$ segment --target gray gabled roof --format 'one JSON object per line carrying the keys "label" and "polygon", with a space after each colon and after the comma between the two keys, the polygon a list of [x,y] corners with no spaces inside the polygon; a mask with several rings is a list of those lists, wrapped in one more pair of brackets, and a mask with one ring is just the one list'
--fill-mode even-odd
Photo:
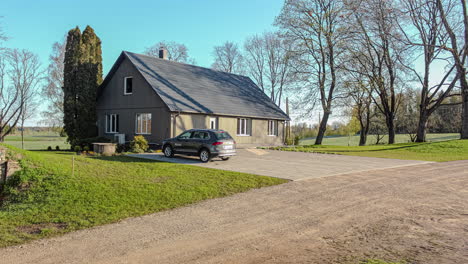
{"label": "gray gabled roof", "polygon": [[259,88],[248,77],[214,70],[187,64],[180,63],[144,55],[124,51],[121,56],[126,56],[160,97],[168,107],[170,111],[179,112],[201,113],[253,117],[289,120],[289,117]]}

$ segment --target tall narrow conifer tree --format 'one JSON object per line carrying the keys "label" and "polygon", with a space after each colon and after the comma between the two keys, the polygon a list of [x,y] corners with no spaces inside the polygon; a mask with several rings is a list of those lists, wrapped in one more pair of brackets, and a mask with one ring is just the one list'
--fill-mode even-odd
{"label": "tall narrow conifer tree", "polygon": [[67,42],[65,55],[64,76],[64,128],[68,137],[68,141],[72,147],[80,145],[83,139],[95,137],[97,133],[96,120],[96,102],[97,90],[102,81],[102,68],[101,41],[96,35],[91,27],[87,26],[82,35],[78,27],[69,31],[67,38]]}

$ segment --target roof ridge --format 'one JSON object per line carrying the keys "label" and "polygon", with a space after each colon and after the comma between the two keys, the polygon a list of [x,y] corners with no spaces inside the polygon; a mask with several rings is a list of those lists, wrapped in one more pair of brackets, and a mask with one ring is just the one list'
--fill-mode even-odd
{"label": "roof ridge", "polygon": [[167,59],[163,59],[153,56],[145,54],[137,53],[123,50],[124,53],[134,54],[140,56],[148,57],[149,58],[167,62],[171,63],[175,63],[189,66],[199,68],[201,68],[213,71],[219,72],[224,74],[228,74],[242,77],[246,78],[250,78],[248,76],[239,74],[222,71],[207,67],[200,66],[192,64],[181,62],[171,60]]}

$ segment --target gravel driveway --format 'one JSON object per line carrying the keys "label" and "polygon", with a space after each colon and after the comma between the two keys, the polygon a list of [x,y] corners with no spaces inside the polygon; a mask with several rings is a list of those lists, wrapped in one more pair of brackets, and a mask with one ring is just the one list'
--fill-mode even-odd
{"label": "gravel driveway", "polygon": [[268,150],[256,149],[238,149],[238,155],[227,161],[223,161],[217,157],[210,162],[206,163],[200,162],[197,157],[177,156],[174,158],[165,158],[162,153],[146,154],[132,154],[129,156],[152,159],[162,161],[193,165],[211,168],[249,173],[293,180],[301,180],[353,172],[359,172],[378,169],[383,169],[427,163],[429,162],[419,161],[390,159],[363,157],[314,153],[292,152]]}
{"label": "gravel driveway", "polygon": [[468,264],[468,160],[457,162],[435,163],[355,173],[291,182],[282,185],[254,190],[224,198],[208,200],[194,205],[137,218],[128,219],[118,223],[67,234],[61,237],[37,241],[24,245],[0,250],[2,263],[205,263],[358,263],[358,260],[371,257],[389,260],[406,260],[410,263],[439,264]]}

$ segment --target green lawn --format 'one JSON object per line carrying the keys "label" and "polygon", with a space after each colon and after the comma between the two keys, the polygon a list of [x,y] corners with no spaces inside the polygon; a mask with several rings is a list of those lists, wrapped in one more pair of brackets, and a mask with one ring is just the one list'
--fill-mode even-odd
{"label": "green lawn", "polygon": [[389,145],[354,146],[339,146],[327,145],[317,146],[313,145],[290,147],[272,147],[271,149],[287,151],[323,153],[334,154],[386,158],[412,160],[435,161],[439,162],[468,159],[468,140],[451,140],[447,141],[422,143],[404,143]]}
{"label": "green lawn", "polygon": [[[359,146],[359,136],[350,136],[352,137],[344,136],[336,136],[334,137],[326,137],[323,141],[323,145],[329,145],[348,146],[348,142],[350,146]],[[432,142],[439,141],[443,141],[455,139],[459,139],[461,134],[455,133],[450,133],[438,134],[434,133],[432,134],[427,134],[427,140]],[[396,143],[409,143],[410,139],[408,135],[404,134],[396,134]],[[315,138],[307,138],[309,139],[304,139],[300,141],[300,145],[313,145],[315,142]],[[372,145],[376,143],[376,137],[373,135],[368,135],[368,145]],[[388,143],[388,138],[386,135],[381,143]]]}
{"label": "green lawn", "polygon": [[24,242],[30,240],[59,234],[71,231],[114,222],[124,218],[143,215],[173,208],[212,198],[225,196],[255,188],[280,184],[287,181],[281,179],[170,163],[157,162],[122,156],[106,157],[91,157],[77,156],[75,164],[76,169],[73,177],[71,168],[73,152],[23,151],[11,148],[16,153],[22,156],[21,165],[23,169],[10,178],[9,187],[3,196],[3,203],[0,207],[0,247]]}
{"label": "green lawn", "polygon": [[[54,150],[57,145],[62,149],[70,149],[69,143],[66,143],[66,137],[61,137],[54,133],[47,133],[43,132],[41,133],[28,133],[24,138],[24,148],[27,150],[46,150],[50,145]],[[22,144],[21,143],[21,135],[10,135],[6,137],[4,143],[21,149]]]}

